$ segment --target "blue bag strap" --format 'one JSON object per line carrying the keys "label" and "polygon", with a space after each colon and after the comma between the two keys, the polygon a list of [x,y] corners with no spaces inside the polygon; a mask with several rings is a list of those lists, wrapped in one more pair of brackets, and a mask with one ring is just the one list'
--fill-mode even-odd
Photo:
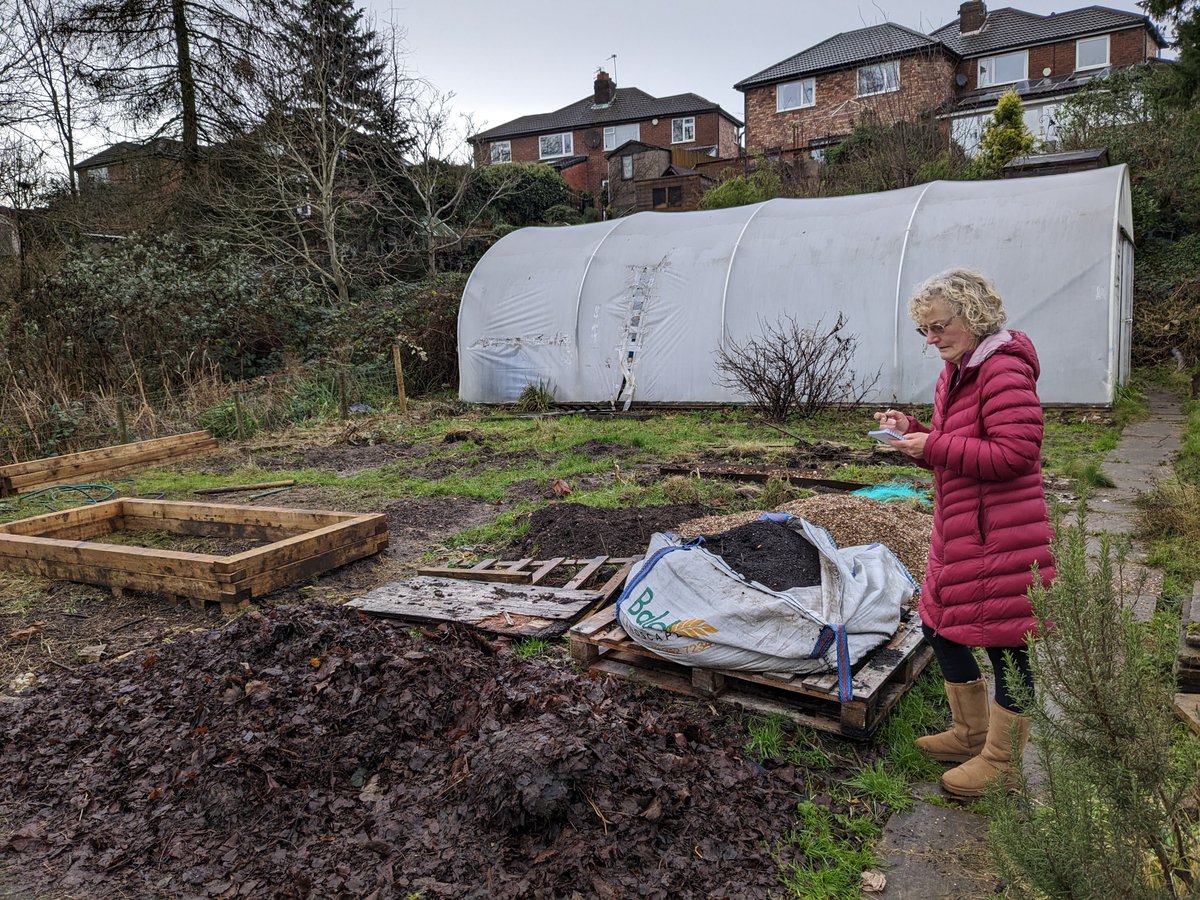
{"label": "blue bag strap", "polygon": [[816,658],[825,654],[832,645],[836,644],[836,662],[838,674],[839,698],[843,703],[853,698],[853,688],[850,668],[850,655],[848,647],[848,638],[844,625],[824,625],[812,650],[809,654],[809,658]]}

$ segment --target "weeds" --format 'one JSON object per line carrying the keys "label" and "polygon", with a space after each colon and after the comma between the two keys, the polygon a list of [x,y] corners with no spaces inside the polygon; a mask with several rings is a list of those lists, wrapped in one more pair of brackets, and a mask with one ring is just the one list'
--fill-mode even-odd
{"label": "weeds", "polygon": [[513,652],[516,657],[523,660],[530,660],[545,653],[551,646],[550,641],[544,638],[535,637],[531,637],[520,640],[514,644]]}
{"label": "weeds", "polygon": [[886,806],[892,810],[905,810],[914,806],[909,783],[904,776],[888,769],[880,760],[865,767],[843,784],[855,788],[871,799]]}
{"label": "weeds", "polygon": [[749,724],[749,737],[744,747],[745,753],[762,761],[779,757],[783,748],[783,727],[785,720],[779,716],[769,716],[764,718],[754,717]]}
{"label": "weeds", "polygon": [[549,382],[540,380],[538,382],[527,384],[518,396],[515,406],[517,410],[528,413],[535,412],[546,412],[552,407],[555,401],[555,393],[554,388]]}
{"label": "weeds", "polygon": [[[806,800],[797,805],[797,825],[789,831],[785,840],[802,859],[782,866],[781,881],[790,896],[804,900],[840,900],[861,897],[862,872],[876,863],[874,854],[860,845],[858,840],[851,840],[836,833],[837,826],[845,826],[850,820],[843,816],[837,816],[818,804]],[[860,840],[865,836],[857,833],[856,837]]]}

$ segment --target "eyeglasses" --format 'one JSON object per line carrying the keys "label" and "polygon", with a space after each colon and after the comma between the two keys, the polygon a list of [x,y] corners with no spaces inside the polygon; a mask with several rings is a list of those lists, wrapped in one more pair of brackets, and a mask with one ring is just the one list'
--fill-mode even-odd
{"label": "eyeglasses", "polygon": [[938,322],[932,322],[927,325],[918,325],[915,330],[921,337],[926,337],[931,333],[941,336],[949,325],[958,316],[953,316],[948,319]]}

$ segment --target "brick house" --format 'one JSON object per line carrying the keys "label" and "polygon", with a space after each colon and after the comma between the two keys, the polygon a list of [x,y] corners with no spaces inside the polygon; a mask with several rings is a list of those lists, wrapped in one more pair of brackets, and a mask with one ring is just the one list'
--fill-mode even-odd
{"label": "brick house", "polygon": [[692,93],[656,98],[636,88],[618,88],[607,73],[601,70],[594,81],[593,94],[553,112],[524,116],[469,137],[477,166],[513,162],[544,162],[557,168],[571,187],[598,197],[610,174],[606,154],[631,140],[657,147],[702,150],[715,157],[736,156],[739,148],[738,132],[743,124],[718,105]]}
{"label": "brick house", "polygon": [[143,143],[121,142],[110,146],[75,165],[81,188],[86,190],[87,186],[103,184],[129,186],[151,182],[156,188],[177,184],[181,173],[184,148],[181,142],[168,138],[155,138]]}
{"label": "brick house", "polygon": [[1054,112],[1064,99],[1092,79],[1157,58],[1165,42],[1147,16],[1094,6],[1043,16],[1008,8],[989,12],[983,0],[962,2],[957,19],[927,35],[891,22],[838,34],[735,84],[745,97],[747,151],[808,150],[815,159],[850,133],[856,123],[870,116],[885,124],[937,114],[945,131],[969,153],[977,147],[982,123],[1004,91],[1014,90],[1022,97],[1028,125],[1035,136],[1053,142],[1055,134]]}

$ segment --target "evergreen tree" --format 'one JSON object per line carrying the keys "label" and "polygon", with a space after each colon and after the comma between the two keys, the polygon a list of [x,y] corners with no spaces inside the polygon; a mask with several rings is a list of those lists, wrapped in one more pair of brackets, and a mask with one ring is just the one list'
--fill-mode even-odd
{"label": "evergreen tree", "polygon": [[1179,56],[1172,68],[1175,95],[1174,99],[1184,105],[1190,105],[1200,94],[1200,3],[1195,0],[1147,0],[1142,4],[1150,15],[1169,23],[1176,29],[1175,47],[1179,50]]}
{"label": "evergreen tree", "polygon": [[1036,140],[1025,124],[1022,105],[1018,94],[1010,91],[1000,97],[995,112],[985,123],[981,137],[979,154],[972,162],[973,174],[977,177],[998,177],[1004,165],[1013,159],[1029,154],[1034,148]]}

